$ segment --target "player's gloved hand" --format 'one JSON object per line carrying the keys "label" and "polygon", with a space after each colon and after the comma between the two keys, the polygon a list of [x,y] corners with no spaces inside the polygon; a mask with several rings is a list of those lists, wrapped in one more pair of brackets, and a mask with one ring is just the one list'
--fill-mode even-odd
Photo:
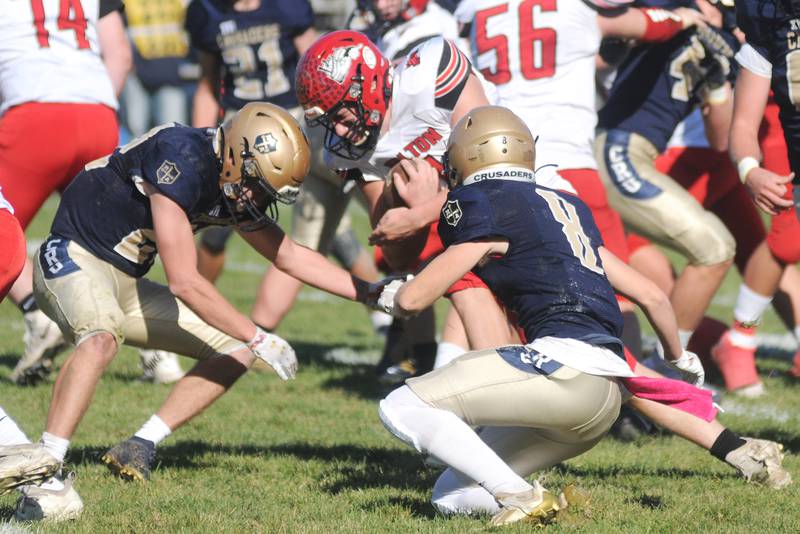
{"label": "player's gloved hand", "polygon": [[408,275],[406,276],[392,280],[387,284],[385,284],[377,301],[377,309],[396,317],[404,318],[410,315],[403,313],[400,309],[395,306],[395,301],[396,295],[400,288],[407,282],[413,279],[413,275]]}
{"label": "player's gloved hand", "polygon": [[285,380],[294,379],[298,368],[298,361],[294,350],[287,341],[276,335],[269,333],[256,326],[256,333],[254,337],[247,345],[256,357],[262,360],[275,370],[281,379]]}
{"label": "player's gloved hand", "polygon": [[361,302],[373,310],[380,311],[384,311],[383,306],[378,302],[385,287],[391,283],[398,280],[402,283],[414,277],[411,275],[401,274],[403,275],[392,275],[373,283],[366,284],[366,286],[363,291],[363,299],[361,295],[356,299]]}
{"label": "player's gloved hand", "polygon": [[705,372],[702,364],[698,356],[692,352],[684,350],[680,358],[673,361],[664,359],[668,365],[682,373],[684,381],[688,382],[698,387],[703,385],[705,377]]}

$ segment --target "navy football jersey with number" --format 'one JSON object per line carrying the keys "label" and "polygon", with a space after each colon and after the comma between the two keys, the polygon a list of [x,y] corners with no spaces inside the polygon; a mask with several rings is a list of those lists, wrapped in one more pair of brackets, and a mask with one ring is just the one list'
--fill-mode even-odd
{"label": "navy football jersey with number", "polygon": [[737,23],[744,32],[748,43],[772,64],[772,77],[771,86],[780,110],[780,118],[788,148],[791,170],[796,174],[795,183],[800,179],[800,55],[800,14],[793,16],[785,11],[782,2],[774,0],[736,0]]}
{"label": "navy football jersey with number", "polygon": [[193,46],[204,52],[220,57],[223,70],[221,81],[221,105],[226,110],[238,110],[250,101],[267,101],[286,108],[298,106],[294,89],[296,64],[300,58],[292,40],[313,26],[313,13],[308,0],[261,0],[260,7],[250,11],[235,11],[226,0],[193,0],[187,9],[186,28],[190,35]]}
{"label": "navy football jersey with number", "polygon": [[622,316],[612,288],[605,275],[598,252],[602,239],[588,207],[577,197],[525,181],[510,179],[489,179],[458,187],[451,191],[443,208],[438,228],[443,243],[447,246],[493,237],[504,237],[509,243],[508,253],[473,269],[507,308],[515,312],[528,341],[547,336],[578,339],[594,344],[614,344],[621,355]]}
{"label": "navy football jersey with number", "polygon": [[149,198],[144,194],[141,182],[146,182],[178,204],[186,213],[195,230],[211,225],[227,225],[233,223],[222,200],[219,184],[220,168],[208,130],[192,128],[176,124],[158,127],[122,147],[117,148],[112,155],[88,164],[85,170],[78,174],[64,192],[51,229],[54,236],[73,240],[96,256],[132,276],[143,276],[151,267],[156,254],[155,235]]}
{"label": "navy football jersey with number", "polygon": [[[619,68],[607,101],[598,116],[598,127],[607,130],[615,129],[639,134],[649,140],[660,152],[664,150],[677,125],[692,112],[700,102],[691,80],[684,75],[683,67],[685,63],[704,57],[705,53],[694,29],[689,29],[681,33],[666,43],[640,44],[633,49]],[[686,2],[667,2],[650,0],[636,4],[668,8],[685,6]],[[738,41],[726,30],[719,33],[734,50],[738,49]],[[733,79],[733,70],[728,79]]]}

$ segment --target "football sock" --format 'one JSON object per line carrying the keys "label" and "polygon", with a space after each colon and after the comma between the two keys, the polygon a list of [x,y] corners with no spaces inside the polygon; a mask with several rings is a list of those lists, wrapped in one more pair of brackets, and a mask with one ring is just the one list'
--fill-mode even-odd
{"label": "football sock", "polygon": [[68,439],[61,438],[44,431],[41,438],[40,442],[46,451],[48,452],[58,460],[63,462],[70,443]]}
{"label": "football sock", "polygon": [[798,326],[796,326],[794,330],[794,335],[797,341],[800,343],[800,325]]}
{"label": "football sock", "polygon": [[715,457],[724,462],[727,455],[732,451],[740,447],[746,443],[746,441],[728,429],[724,429],[716,439],[709,452]]}
{"label": "football sock", "polygon": [[755,326],[760,320],[765,310],[772,300],[772,297],[764,296],[757,293],[744,284],[741,284],[734,309],[734,323],[730,333],[730,340],[734,345],[745,348],[756,348],[755,331]]}
{"label": "football sock", "polygon": [[438,342],[435,361],[434,365],[434,369],[444,366],[463,354],[467,352],[467,350],[456,344],[444,341]]}
{"label": "football sock", "polygon": [[403,441],[413,446],[420,452],[431,455],[475,481],[493,495],[500,493],[516,493],[531,490],[532,486],[516,473],[464,422],[451,412],[435,408],[425,403],[406,385],[391,392],[380,404],[379,413],[382,421],[389,431]]}
{"label": "football sock", "polygon": [[25,444],[31,442],[21,430],[12,418],[0,407],[0,446],[5,446]]}
{"label": "football sock", "polygon": [[23,314],[33,311],[37,310],[38,308],[37,304],[34,297],[33,292],[25,297],[18,303],[18,307]]}
{"label": "football sock", "polygon": [[43,489],[53,491],[59,491],[64,489],[64,483],[56,477],[52,477],[43,483],[39,486]]}
{"label": "football sock", "polygon": [[694,332],[693,330],[683,330],[679,329],[678,332],[681,347],[685,349],[688,345],[689,341],[691,337]]}
{"label": "football sock", "polygon": [[477,485],[469,478],[453,469],[447,469],[439,476],[432,491],[431,502],[438,511],[444,515],[485,513],[492,514],[498,512],[500,507],[494,497],[482,487]]}
{"label": "football sock", "polygon": [[135,437],[152,442],[155,445],[157,445],[172,433],[171,429],[156,415],[153,415],[134,435]]}

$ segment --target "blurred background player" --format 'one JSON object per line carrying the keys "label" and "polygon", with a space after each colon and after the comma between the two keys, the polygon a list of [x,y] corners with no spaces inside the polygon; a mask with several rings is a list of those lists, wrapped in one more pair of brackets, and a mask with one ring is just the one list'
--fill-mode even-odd
{"label": "blurred background player", "polygon": [[[717,216],[708,211],[688,192],[672,178],[659,172],[655,166],[655,158],[663,152],[677,124],[698,105],[704,105],[704,116],[711,145],[718,150],[725,150],[732,106],[729,61],[737,44],[728,16],[723,28],[722,14],[717,8],[702,0],[698,4],[706,18],[722,30],[705,27],[682,33],[666,43],[636,46],[619,68],[607,102],[599,114],[600,133],[595,144],[595,155],[611,204],[620,214],[627,228],[656,242],[674,248],[690,261],[676,280],[671,294],[684,348],[701,321],[710,302],[734,257],[735,243],[731,234]],[[648,2],[640,4],[675,8],[693,6],[693,2]]]}
{"label": "blurred background player", "polygon": [[[730,130],[730,157],[737,165],[739,175],[759,208],[772,216],[771,225],[767,240],[755,252],[745,271],[734,311],[734,326],[723,337],[712,353],[720,367],[728,389],[759,394],[764,391],[755,366],[755,327],[778,287],[785,265],[800,262],[800,223],[798,219],[798,196],[797,177],[800,170],[800,113],[796,110],[800,99],[796,89],[800,79],[800,73],[794,60],[796,56],[792,39],[800,20],[800,5],[795,1],[765,0],[737,0],[737,21],[746,37],[746,42],[735,58],[741,68],[737,81],[733,123]],[[788,151],[788,168],[772,155],[763,167],[761,162],[768,154],[759,148],[759,132],[771,92],[774,93]],[[800,359],[796,356],[791,374],[800,376]]]}
{"label": "blurred background player", "polygon": [[187,1],[183,0],[126,0],[124,15],[127,31],[132,47],[134,68],[127,79],[120,99],[121,121],[133,137],[138,137],[157,125],[175,122],[188,125],[190,114],[190,98],[193,93],[199,73],[199,67],[189,45],[188,35],[184,27]]}
{"label": "blurred background player", "polygon": [[[192,122],[195,127],[209,127],[218,123],[221,112],[227,116],[251,101],[271,102],[290,110],[299,121],[302,114],[294,92],[295,70],[299,57],[316,39],[312,9],[307,0],[194,0],[188,7],[186,25],[193,45],[198,49],[202,75],[194,97]],[[293,210],[291,236],[301,244],[324,253],[335,252],[345,267],[364,279],[377,280],[378,272],[353,234],[346,212],[350,194],[343,192],[338,176],[323,163],[320,133],[307,128],[313,151],[311,172]],[[251,314],[255,322],[270,331],[275,329],[293,304],[303,284],[273,268],[269,268],[262,281]],[[203,232],[198,249],[198,268],[205,277],[214,283],[223,269],[225,245],[231,234],[230,228],[213,228]]]}
{"label": "blurred background player", "polygon": [[[7,198],[15,207],[15,215],[25,229],[43,203],[53,192],[64,188],[85,163],[110,152],[118,142],[117,96],[131,67],[131,55],[119,10],[123,5],[117,0],[91,0],[78,3],[38,0],[26,4],[18,3],[5,10],[0,25],[3,42],[0,53],[0,183]],[[24,353],[11,375],[11,380],[23,384],[41,380],[49,371],[52,357],[64,346],[63,337],[55,324],[38,310],[32,291],[32,265],[30,260],[8,295],[25,317]]]}

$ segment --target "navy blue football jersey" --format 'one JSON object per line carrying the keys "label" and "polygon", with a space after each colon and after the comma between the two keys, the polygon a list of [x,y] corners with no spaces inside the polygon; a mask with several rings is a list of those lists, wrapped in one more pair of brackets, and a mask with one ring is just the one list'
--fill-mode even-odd
{"label": "navy blue football jersey", "polygon": [[800,55],[800,14],[793,16],[785,11],[782,2],[774,0],[737,0],[737,22],[746,35],[747,42],[772,64],[772,77],[771,86],[780,110],[780,118],[788,149],[791,170],[796,174],[795,183],[800,181]]}
{"label": "navy blue football jersey", "polygon": [[[694,30],[690,29],[681,33],[666,43],[640,44],[633,49],[619,68],[607,102],[598,115],[598,127],[608,130],[616,129],[636,133],[646,138],[660,151],[664,150],[677,125],[701,102],[691,81],[684,73],[684,64],[705,57],[703,47]],[[718,31],[733,50],[738,50],[739,44],[729,31]],[[651,1],[643,3],[663,7],[678,7],[679,2],[666,3]],[[733,61],[729,78],[734,79]]]}
{"label": "navy blue football jersey", "polygon": [[192,128],[176,124],[159,127],[117,149],[108,157],[89,164],[70,184],[64,192],[51,229],[54,236],[73,240],[99,258],[105,260],[127,274],[137,277],[144,275],[151,267],[156,254],[155,235],[149,198],[144,193],[140,182],[147,182],[179,205],[186,213],[195,230],[211,225],[227,225],[233,223],[222,199],[219,184],[220,169],[219,161],[214,152],[209,130]]}
{"label": "navy blue football jersey", "polygon": [[250,11],[235,11],[226,0],[193,0],[187,9],[186,24],[193,46],[200,50],[220,57],[223,68],[220,102],[224,110],[237,110],[252,101],[267,101],[286,108],[298,106],[294,89],[296,64],[300,59],[292,39],[303,33],[313,25],[313,13],[308,0],[263,0],[257,9]]}
{"label": "navy blue football jersey", "polygon": [[606,278],[598,252],[602,239],[588,207],[577,197],[525,181],[490,179],[458,187],[450,192],[443,208],[438,228],[443,244],[447,246],[493,237],[505,238],[509,243],[508,253],[473,269],[507,308],[515,312],[528,341],[547,336],[579,339],[595,344],[613,344],[621,354],[622,317],[612,288]]}

